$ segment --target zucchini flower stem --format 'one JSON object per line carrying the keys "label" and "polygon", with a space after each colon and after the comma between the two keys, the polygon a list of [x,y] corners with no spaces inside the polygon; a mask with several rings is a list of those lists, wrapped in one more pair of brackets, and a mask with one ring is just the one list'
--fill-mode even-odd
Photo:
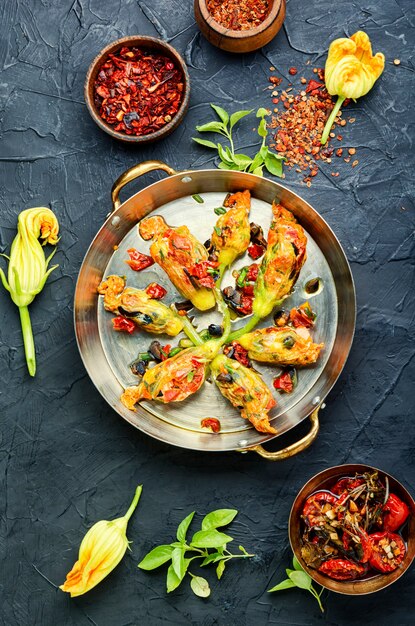
{"label": "zucchini flower stem", "polygon": [[30,317],[29,311],[27,306],[20,306],[19,310],[21,325],[24,343],[25,353],[27,365],[30,376],[35,376],[36,370],[36,361],[34,341]]}
{"label": "zucchini flower stem", "polygon": [[345,99],[343,96],[339,96],[335,105],[325,125],[321,139],[321,145],[325,145],[328,139],[330,131],[333,125],[335,119]]}
{"label": "zucchini flower stem", "polygon": [[186,315],[182,320],[184,325],[183,328],[184,333],[186,334],[188,338],[192,341],[195,346],[200,345],[202,345],[204,342],[197,331],[196,330],[193,326],[189,319],[188,319]]}
{"label": "zucchini flower stem", "polygon": [[128,521],[132,515],[137,506],[138,503],[142,492],[143,486],[139,485],[136,489],[134,497],[129,508],[126,513],[124,517],[126,521]]}
{"label": "zucchini flower stem", "polygon": [[231,342],[237,339],[243,335],[251,331],[258,324],[261,319],[261,317],[255,314],[253,314],[250,320],[241,328],[235,331],[230,334],[227,341]]}

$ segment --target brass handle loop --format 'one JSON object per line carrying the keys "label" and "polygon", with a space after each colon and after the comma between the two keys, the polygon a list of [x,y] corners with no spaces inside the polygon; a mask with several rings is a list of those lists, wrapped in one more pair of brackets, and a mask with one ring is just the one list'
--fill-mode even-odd
{"label": "brass handle loop", "polygon": [[147,173],[154,170],[163,170],[170,176],[175,174],[178,172],[162,161],[154,160],[148,160],[150,161],[145,161],[134,166],[122,173],[112,186],[111,195],[113,206],[113,211],[119,208],[121,202],[119,198],[119,194],[121,190],[126,184]]}
{"label": "brass handle loop", "polygon": [[300,440],[293,444],[281,450],[274,452],[269,452],[264,449],[262,445],[258,445],[241,450],[239,452],[255,452],[267,460],[272,461],[280,461],[291,457],[308,448],[316,438],[319,431],[319,420],[318,416],[321,405],[319,405],[310,415],[311,428],[308,434]]}

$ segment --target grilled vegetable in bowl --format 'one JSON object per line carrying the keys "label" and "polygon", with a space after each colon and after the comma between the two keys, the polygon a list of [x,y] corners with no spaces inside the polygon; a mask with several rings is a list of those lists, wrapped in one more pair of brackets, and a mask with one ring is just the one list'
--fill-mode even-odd
{"label": "grilled vegetable in bowl", "polygon": [[301,335],[294,328],[287,326],[282,327],[271,327],[258,329],[239,338],[238,341],[248,352],[249,357],[256,361],[278,365],[306,366],[316,362],[324,345],[313,343],[311,337],[305,338]]}
{"label": "grilled vegetable in bowl", "polygon": [[195,307],[203,311],[215,307],[215,298],[212,288],[214,288],[214,281],[209,272],[215,268],[208,259],[208,253],[205,247],[190,232],[187,226],[169,227],[161,216],[152,216],[142,220],[139,225],[139,233],[144,240],[153,240],[149,250],[153,259],[166,273],[173,284],[184,297],[192,302]]}

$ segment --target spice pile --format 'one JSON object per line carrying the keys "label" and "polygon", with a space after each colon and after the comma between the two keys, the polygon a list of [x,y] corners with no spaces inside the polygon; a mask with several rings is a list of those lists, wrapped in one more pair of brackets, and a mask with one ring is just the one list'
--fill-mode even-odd
{"label": "spice pile", "polygon": [[135,47],[124,47],[114,54],[110,54],[108,59],[101,67],[94,84],[94,102],[101,118],[109,124],[114,125],[114,129],[129,135],[148,135],[158,130],[170,122],[179,109],[182,100],[184,86],[182,73],[175,65],[171,59],[165,56],[151,53]]}
{"label": "spice pile", "polygon": [[228,29],[241,31],[251,29],[257,27],[264,21],[268,14],[270,4],[269,0],[208,0],[206,4],[208,10],[216,22]]}
{"label": "spice pile", "polygon": [[[268,127],[276,131],[274,136],[275,142],[269,145],[286,159],[285,164],[288,168],[295,168],[298,173],[304,173],[304,182],[310,187],[312,178],[316,176],[319,170],[318,161],[324,161],[330,164],[333,156],[341,158],[347,163],[351,162],[352,168],[357,165],[359,161],[352,159],[356,152],[355,148],[334,147],[327,144],[323,147],[320,142],[325,123],[333,108],[333,100],[326,90],[324,80],[324,69],[314,68],[315,78],[308,80],[303,76],[299,79],[302,87],[298,94],[294,94],[292,85],[283,91],[276,90],[283,80],[275,76],[270,76],[269,81],[273,84],[268,88],[273,90],[271,94],[274,114]],[[347,125],[341,110],[335,120],[335,125],[341,128]],[[343,137],[339,132],[334,132],[334,126],[329,139],[341,142]],[[290,76],[295,76],[298,72],[297,68],[293,67],[289,69]],[[339,171],[334,171],[330,173],[334,178],[339,176]],[[350,118],[348,122],[353,123],[356,119]],[[276,106],[282,104],[282,110]],[[271,72],[276,69],[270,68]],[[348,103],[346,99],[344,106]]]}

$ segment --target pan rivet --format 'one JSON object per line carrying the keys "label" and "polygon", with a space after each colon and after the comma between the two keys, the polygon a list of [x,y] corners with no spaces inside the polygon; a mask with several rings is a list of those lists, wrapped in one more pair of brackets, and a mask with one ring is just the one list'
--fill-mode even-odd
{"label": "pan rivet", "polygon": [[313,404],[315,404],[315,405],[319,404],[321,400],[320,396],[316,396],[313,400]]}
{"label": "pan rivet", "polygon": [[188,183],[192,181],[192,178],[189,176],[184,176],[181,180],[181,182],[186,183]]}
{"label": "pan rivet", "polygon": [[239,442],[239,446],[243,447],[247,445],[248,441],[246,440],[242,440]]}
{"label": "pan rivet", "polygon": [[111,222],[111,225],[115,227],[119,227],[118,226],[120,222],[120,217],[115,215]]}

